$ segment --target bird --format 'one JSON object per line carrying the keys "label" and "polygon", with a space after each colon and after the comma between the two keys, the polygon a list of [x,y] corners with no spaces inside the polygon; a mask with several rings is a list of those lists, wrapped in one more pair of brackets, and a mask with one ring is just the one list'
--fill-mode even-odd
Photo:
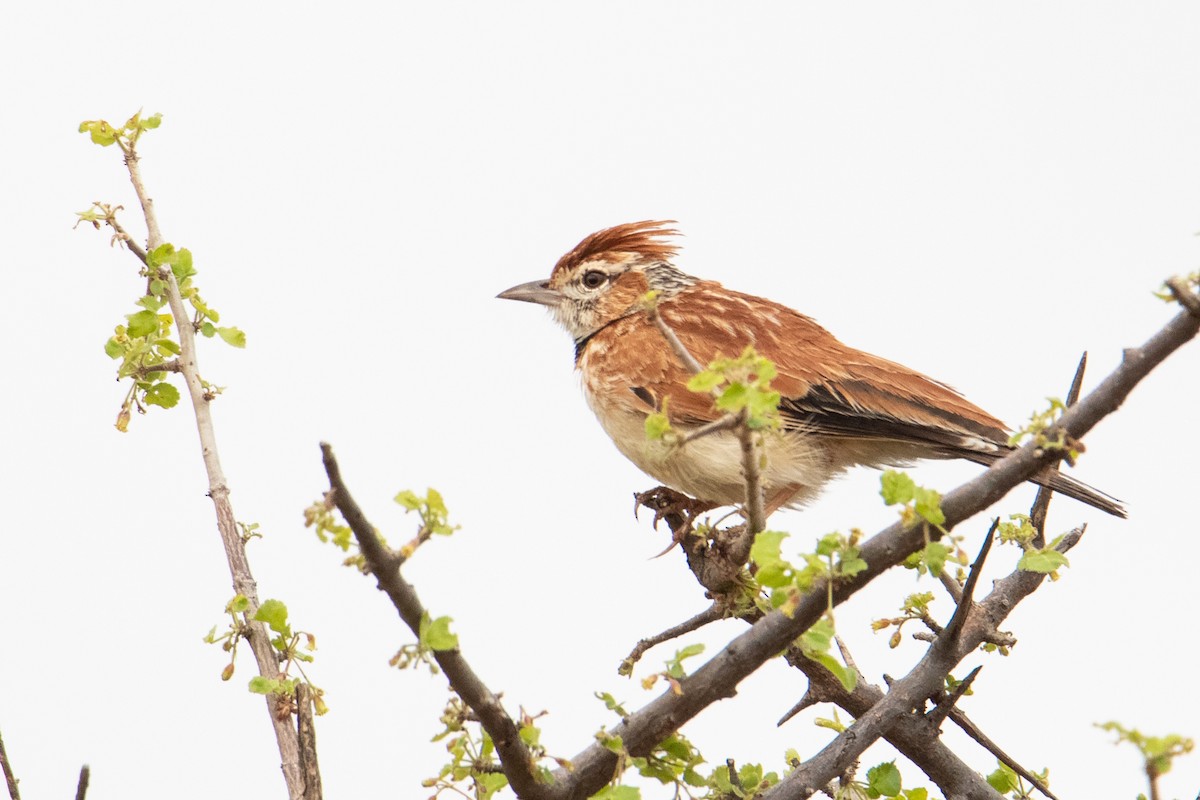
{"label": "bird", "polygon": [[[749,346],[774,363],[777,373],[770,385],[781,394],[779,434],[764,436],[761,481],[768,511],[802,507],[814,499],[829,481],[854,467],[906,466],[920,459],[963,459],[987,467],[1012,450],[1006,425],[945,384],[900,364],[848,346],[809,317],[779,303],[686,274],[675,266],[678,232],[672,220],[647,220],[614,226],[590,234],[557,261],[548,279],[519,284],[500,293],[498,298],[544,305],[574,340],[574,356],[586,401],[619,451],[653,479],[714,507],[738,505],[746,500],[741,445],[735,431],[725,429],[675,447],[647,438],[644,421],[652,414],[665,412],[673,429],[684,434],[721,418],[711,395],[687,390],[692,371],[683,359],[689,353],[700,364],[739,356]],[[1118,500],[1059,471],[1044,471],[1030,480],[1113,515],[1126,516]],[[650,291],[657,314],[687,352],[674,350],[646,309]]]}

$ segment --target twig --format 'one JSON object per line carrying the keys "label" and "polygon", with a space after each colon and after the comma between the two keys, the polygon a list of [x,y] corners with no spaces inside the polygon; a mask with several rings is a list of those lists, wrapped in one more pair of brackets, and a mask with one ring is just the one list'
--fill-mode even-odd
{"label": "twig", "polygon": [[[452,688],[478,717],[481,724],[493,740],[505,774],[517,795],[524,799],[550,797],[550,787],[540,782],[534,770],[533,760],[524,742],[520,739],[517,725],[504,709],[496,695],[483,683],[458,649],[433,651],[432,655],[445,674]],[[427,613],[414,588],[400,575],[398,558],[385,547],[346,487],[330,444],[321,443],[323,462],[330,484],[335,504],[357,539],[360,549],[377,581],[379,588],[387,594],[402,619],[414,633],[419,635],[421,620]]]}
{"label": "twig", "polygon": [[[739,682],[785,648],[827,612],[830,597],[826,584],[819,582],[802,595],[790,618],[777,611],[766,615],[681,682],[682,694],[668,690],[609,731],[619,736],[631,756],[646,756],[654,746],[717,700],[734,695]],[[1077,440],[1118,407],[1134,387],[1157,365],[1197,335],[1200,319],[1187,312],[1175,316],[1140,348],[1127,350],[1122,364],[1059,420],[1059,428]],[[1031,442],[999,460],[981,475],[946,495],[941,503],[947,530],[992,504],[1059,456],[1055,450],[1040,450]],[[839,580],[832,590],[832,602],[838,605],[925,544],[919,525],[908,529],[898,521],[862,544],[859,555],[869,567],[853,577]],[[597,741],[571,759],[572,769],[557,769],[546,796],[558,800],[590,796],[608,783],[619,757]],[[949,668],[922,694],[914,694],[911,707],[931,695]],[[1040,583],[1043,575],[1021,573],[1019,580]],[[965,620],[966,629],[960,641],[968,641],[972,620]],[[929,652],[950,648],[934,646]]]}
{"label": "twig", "polygon": [[1200,297],[1193,293],[1185,280],[1178,276],[1173,276],[1164,282],[1174,299],[1194,315],[1200,316]]}
{"label": "twig", "polygon": [[[119,223],[116,218],[116,209],[114,209],[111,214],[106,215],[105,223],[114,229],[116,235],[129,250],[145,264],[148,265],[148,254],[124,229]],[[140,184],[135,183],[135,188]]]}
{"label": "twig", "polygon": [[926,714],[926,718],[935,729],[940,730],[942,723],[951,711],[955,708],[958,701],[968,690],[982,668],[982,664],[974,668],[955,688],[953,692],[941,698],[934,707]]}
{"label": "twig", "polygon": [[971,721],[961,709],[955,707],[950,710],[949,718],[970,738],[1023,778],[1028,781],[1044,795],[1052,800],[1058,799],[1042,781],[1029,770],[1025,768],[982,731],[977,725]]}
{"label": "twig", "polygon": [[656,305],[647,309],[647,316],[654,323],[673,351],[688,371],[694,375],[703,371],[703,367],[691,354],[678,338],[673,329],[669,327],[663,319]]}
{"label": "twig", "polygon": [[687,634],[713,622],[722,619],[724,615],[724,609],[721,603],[715,601],[710,607],[684,622],[669,628],[654,636],[641,639],[622,663],[620,668],[621,674],[627,674],[648,650],[662,643]]}
{"label": "twig", "polygon": [[[870,745],[883,736],[895,723],[940,689],[945,677],[961,659],[973,651],[982,642],[984,633],[996,626],[1023,599],[1037,589],[1045,579],[1044,575],[1018,569],[997,583],[991,593],[977,605],[979,613],[964,617],[962,631],[956,635],[941,635],[917,665],[904,677],[891,683],[888,694],[861,716],[832,742],[764,794],[764,800],[789,800],[808,797],[838,775],[845,765],[857,759]],[[1064,552],[1078,542],[1081,533],[1074,531],[1064,537],[1058,549]]]}
{"label": "twig", "polygon": [[703,437],[719,432],[733,429],[741,424],[737,415],[726,414],[718,419],[694,429],[676,439],[674,443],[678,446],[683,446]]}
{"label": "twig", "polygon": [[766,528],[764,501],[760,470],[760,457],[754,441],[754,434],[746,423],[747,410],[743,409],[738,413],[739,423],[736,432],[741,448],[742,463],[746,495],[746,508],[748,527],[745,538],[747,542],[745,546],[746,556],[749,556],[749,547],[755,535]]}
{"label": "twig", "polygon": [[[166,286],[166,295],[179,337],[180,352],[176,360],[190,395],[209,484],[208,494],[214,503],[218,529],[225,550],[235,592],[247,598],[250,604],[245,617],[248,640],[261,676],[274,679],[279,675],[279,663],[263,624],[252,619],[260,603],[255,583],[229,498],[230,491],[220,463],[209,402],[199,373],[194,326],[186,310],[176,278],[168,267],[159,271]],[[300,759],[296,731],[275,713],[276,697],[268,694],[265,699],[281,758],[281,765],[291,800],[304,798],[304,782],[300,770]],[[148,231],[148,250],[152,251],[163,242],[151,199],[147,193],[140,174],[139,159],[133,147],[123,147],[130,177],[144,212]]]}
{"label": "twig", "polygon": [[301,772],[305,779],[304,796],[305,800],[322,800],[323,790],[317,755],[315,727],[314,723],[312,690],[308,684],[302,681],[297,685],[297,731],[301,765]]}
{"label": "twig", "polygon": [[18,787],[19,781],[15,776],[5,749],[2,736],[0,736],[0,768],[3,772],[11,800],[20,800],[20,795]]}
{"label": "twig", "polygon": [[[1030,511],[1030,523],[1037,532],[1033,542],[1035,547],[1043,547],[1045,542],[1044,532],[1046,519],[1053,490],[1046,486],[1040,486]],[[1068,407],[1075,405],[1078,400],[1087,363],[1087,351],[1081,357],[1068,392],[1066,403]],[[1060,464],[1056,462],[1047,469],[1051,471],[1057,471]]]}
{"label": "twig", "polygon": [[990,549],[999,524],[999,518],[995,518],[989,529],[976,559],[972,564],[967,580],[962,590],[962,594],[955,611],[944,630],[944,635],[953,638],[957,637],[962,629],[964,620],[970,612],[973,601],[973,594],[981,574],[983,566]]}
{"label": "twig", "polygon": [[85,800],[86,794],[89,786],[90,778],[90,767],[86,764],[81,767],[79,778],[77,784],[76,800]]}

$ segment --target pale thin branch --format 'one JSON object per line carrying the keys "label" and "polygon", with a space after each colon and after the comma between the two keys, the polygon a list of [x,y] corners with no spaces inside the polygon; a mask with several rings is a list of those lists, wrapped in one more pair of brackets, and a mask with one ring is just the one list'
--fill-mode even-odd
{"label": "pale thin branch", "polygon": [[741,449],[742,464],[746,495],[745,505],[748,525],[745,548],[746,556],[749,556],[749,548],[754,536],[766,528],[766,518],[760,468],[761,464],[761,457],[754,441],[755,434],[746,423],[747,413],[744,408],[739,414],[740,425],[735,429]]}
{"label": "pale thin branch", "polygon": [[16,777],[4,746],[2,734],[0,737],[0,769],[2,769],[5,779],[9,795],[12,800],[20,800],[20,795],[18,787],[19,781]]}
{"label": "pale thin branch", "polygon": [[1024,779],[1028,781],[1043,794],[1053,800],[1058,799],[1034,774],[1019,763],[981,730],[975,723],[971,721],[961,709],[954,707],[949,711],[949,718],[970,738]]}
{"label": "pale thin branch", "polygon": [[[527,799],[549,797],[551,787],[539,782],[531,755],[520,737],[517,725],[504,709],[498,698],[479,678],[458,648],[433,651],[432,655],[446,676],[452,688],[475,714],[493,741],[508,781],[519,797]],[[387,594],[404,623],[419,637],[421,621],[427,614],[415,590],[400,574],[400,559],[384,545],[345,485],[330,444],[321,443],[323,462],[330,484],[334,503],[353,532],[363,555],[381,590]]]}
{"label": "pale thin branch", "polygon": [[690,633],[724,617],[724,606],[719,602],[715,602],[708,608],[682,623],[671,627],[654,636],[641,639],[622,663],[619,671],[623,674],[627,674],[646,652],[657,645]]}
{"label": "pale thin branch", "polygon": [[[170,269],[161,269],[160,274],[166,285],[165,292],[179,337],[180,353],[175,361],[187,387],[191,399],[209,486],[208,494],[214,505],[219,533],[225,550],[235,592],[246,597],[250,604],[246,615],[247,637],[261,676],[273,679],[279,676],[279,662],[264,625],[253,620],[259,601],[255,583],[229,498],[229,488],[220,463],[209,401],[199,372],[194,326],[185,306],[176,278]],[[281,765],[291,800],[302,800],[305,794],[296,730],[276,713],[277,697],[268,694],[265,701],[280,753]],[[147,193],[141,176],[137,152],[132,146],[125,149],[125,162],[144,213],[149,234],[147,248],[152,251],[163,242],[151,199]],[[111,221],[118,232],[124,232]],[[126,242],[133,243],[125,234]]]}
{"label": "pale thin branch", "polygon": [[650,307],[647,311],[647,316],[657,328],[680,361],[690,373],[694,375],[703,371],[703,367],[691,354],[679,339],[674,330],[669,327],[663,319],[656,305]]}
{"label": "pale thin branch", "polygon": [[732,414],[726,414],[716,420],[700,426],[677,438],[674,443],[677,446],[684,446],[696,440],[715,433],[728,430],[733,430],[741,424],[737,416]]}

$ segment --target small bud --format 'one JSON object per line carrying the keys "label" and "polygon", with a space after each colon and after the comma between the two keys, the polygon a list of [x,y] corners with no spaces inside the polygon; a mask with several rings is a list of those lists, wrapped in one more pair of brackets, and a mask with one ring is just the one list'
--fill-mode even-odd
{"label": "small bud", "polygon": [[124,406],[119,412],[115,426],[119,432],[127,432],[128,427],[131,417],[131,412],[129,406]]}
{"label": "small bud", "polygon": [[227,681],[231,679],[234,673],[235,667],[234,663],[230,662],[222,671],[221,676],[221,681]]}

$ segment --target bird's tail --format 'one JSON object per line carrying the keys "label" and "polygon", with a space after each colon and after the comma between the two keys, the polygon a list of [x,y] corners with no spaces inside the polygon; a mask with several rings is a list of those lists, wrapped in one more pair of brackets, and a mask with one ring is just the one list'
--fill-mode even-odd
{"label": "bird's tail", "polygon": [[[1070,476],[1056,470],[1047,470],[1029,479],[1029,481],[1082,502],[1116,517],[1127,518],[1127,513],[1121,501]],[[1008,453],[1000,452],[992,454],[975,451],[959,455],[984,466],[989,466]]]}

